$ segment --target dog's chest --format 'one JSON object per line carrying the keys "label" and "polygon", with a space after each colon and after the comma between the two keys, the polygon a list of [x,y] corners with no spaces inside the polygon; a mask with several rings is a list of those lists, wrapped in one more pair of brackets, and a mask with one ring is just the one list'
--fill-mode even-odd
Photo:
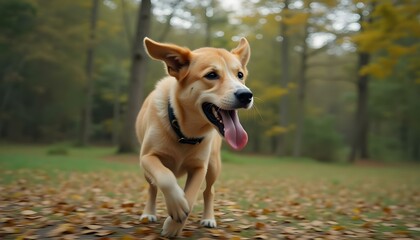
{"label": "dog's chest", "polygon": [[196,149],[190,149],[185,146],[181,146],[175,151],[171,151],[171,153],[164,154],[160,154],[159,158],[164,166],[171,170],[175,176],[179,177],[192,170],[198,168],[203,167],[207,167],[209,160],[209,156],[208,151],[191,151]]}

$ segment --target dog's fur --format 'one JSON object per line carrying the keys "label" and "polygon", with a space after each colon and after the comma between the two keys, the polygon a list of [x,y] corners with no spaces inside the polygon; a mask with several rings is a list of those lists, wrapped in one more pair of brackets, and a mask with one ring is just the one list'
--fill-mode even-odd
{"label": "dog's fur", "polygon": [[[150,222],[156,221],[156,202],[157,187],[163,192],[169,217],[164,221],[162,236],[173,237],[180,233],[193,206],[201,186],[205,178],[206,186],[203,194],[204,198],[204,211],[201,225],[208,227],[216,227],[213,209],[213,202],[214,194],[213,185],[220,173],[221,169],[220,150],[223,136],[231,147],[238,150],[244,147],[247,141],[247,136],[240,124],[237,115],[237,108],[250,108],[253,103],[252,92],[244,85],[247,74],[246,66],[250,57],[250,48],[246,39],[242,38],[238,46],[230,52],[224,49],[208,48],[201,48],[193,51],[176,45],[159,43],[145,37],[144,44],[150,57],[164,62],[169,76],[158,82],[155,89],[145,100],[136,122],[136,132],[141,145],[140,158],[140,163],[149,184],[149,196],[144,210],[141,219],[147,218]],[[174,130],[169,120],[168,103],[172,108],[181,132],[188,138],[203,138],[201,143],[194,144],[184,144],[179,142],[179,136]],[[176,179],[187,174],[187,178],[184,191],[177,183]],[[214,115],[213,123],[206,113]],[[214,120],[221,122],[223,120],[224,126],[214,122]],[[227,128],[228,121],[232,124]]]}

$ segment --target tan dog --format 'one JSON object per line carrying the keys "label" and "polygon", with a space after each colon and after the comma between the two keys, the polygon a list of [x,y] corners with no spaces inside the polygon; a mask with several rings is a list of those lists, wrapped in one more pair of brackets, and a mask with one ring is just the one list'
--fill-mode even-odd
{"label": "tan dog", "polygon": [[[138,138],[141,144],[140,163],[145,172],[145,176],[150,185],[148,199],[144,210],[141,219],[146,218],[152,222],[157,220],[156,213],[156,202],[157,187],[163,192],[169,216],[163,224],[162,236],[173,237],[180,233],[195,202],[202,183],[206,180],[206,187],[203,194],[204,198],[204,211],[201,225],[208,227],[216,227],[213,209],[214,190],[213,185],[221,171],[220,149],[223,136],[232,149],[240,150],[246,145],[248,139],[247,135],[239,121],[237,109],[242,108],[250,108],[253,103],[253,96],[250,90],[244,85],[247,74],[246,66],[250,57],[250,48],[246,39],[242,38],[238,46],[230,52],[224,49],[208,48],[201,48],[193,51],[176,45],[159,43],[145,38],[144,43],[149,55],[153,58],[164,62],[169,76],[158,82],[155,89],[145,100],[136,122],[136,129]],[[177,183],[177,178],[187,174],[187,178],[184,191]]]}

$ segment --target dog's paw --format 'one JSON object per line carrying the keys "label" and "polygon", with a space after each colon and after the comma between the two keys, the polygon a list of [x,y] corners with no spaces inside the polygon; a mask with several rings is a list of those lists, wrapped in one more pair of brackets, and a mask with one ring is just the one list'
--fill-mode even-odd
{"label": "dog's paw", "polygon": [[142,220],[147,219],[148,222],[157,222],[157,218],[156,215],[146,214],[145,213],[140,216],[140,221],[144,221]]}
{"label": "dog's paw", "polygon": [[217,224],[215,220],[216,219],[204,219],[200,221],[200,224],[205,227],[210,228],[216,228]]}
{"label": "dog's paw", "polygon": [[161,234],[164,237],[170,238],[171,237],[175,237],[181,233],[183,227],[183,223],[181,223],[174,221],[171,217],[167,217],[163,225],[163,228]]}
{"label": "dog's paw", "polygon": [[165,195],[165,199],[168,212],[169,216],[175,221],[179,223],[180,223],[184,222],[187,218],[189,214],[190,209],[184,193],[182,189],[178,186],[178,187],[174,189],[167,195]]}

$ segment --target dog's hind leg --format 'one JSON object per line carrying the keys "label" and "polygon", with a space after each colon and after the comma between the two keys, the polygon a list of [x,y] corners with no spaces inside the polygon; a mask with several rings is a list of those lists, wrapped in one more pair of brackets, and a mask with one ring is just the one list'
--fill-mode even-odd
{"label": "dog's hind leg", "polygon": [[204,210],[202,219],[200,222],[201,225],[207,227],[211,228],[215,228],[217,225],[214,215],[214,208],[213,204],[214,200],[214,189],[213,185],[219,175],[220,171],[220,158],[218,155],[214,162],[210,162],[206,176],[206,187],[203,193],[204,203]]}
{"label": "dog's hind leg", "polygon": [[146,175],[145,177],[149,184],[148,194],[148,198],[143,212],[140,218],[140,220],[147,219],[148,222],[155,222],[157,221],[156,210],[156,202],[157,188]]}

